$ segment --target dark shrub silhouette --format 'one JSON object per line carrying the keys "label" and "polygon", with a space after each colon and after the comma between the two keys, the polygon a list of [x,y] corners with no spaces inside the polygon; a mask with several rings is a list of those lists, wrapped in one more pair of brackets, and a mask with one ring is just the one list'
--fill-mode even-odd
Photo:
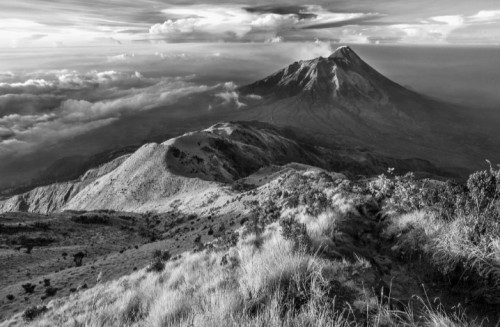
{"label": "dark shrub silhouette", "polygon": [[25,321],[29,321],[28,322],[33,320],[40,316],[42,314],[48,311],[47,307],[45,306],[32,306],[25,310],[23,314],[22,313],[22,317]]}

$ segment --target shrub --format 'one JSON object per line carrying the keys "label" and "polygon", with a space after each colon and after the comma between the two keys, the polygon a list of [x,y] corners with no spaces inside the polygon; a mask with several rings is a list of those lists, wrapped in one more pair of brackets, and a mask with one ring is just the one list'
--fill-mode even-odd
{"label": "shrub", "polygon": [[73,256],[76,268],[82,266],[83,262],[83,258],[87,255],[86,254],[82,252],[79,252],[73,255]]}
{"label": "shrub", "polygon": [[171,257],[171,255],[169,251],[154,250],[153,255],[152,254],[152,259],[147,269],[148,272],[160,272],[164,270],[165,266],[165,262],[167,262]]}
{"label": "shrub", "polygon": [[30,294],[33,293],[36,286],[36,285],[29,283],[24,284],[20,285],[22,286],[25,292],[26,293]]}
{"label": "shrub", "polygon": [[239,233],[237,232],[230,232],[232,233],[227,232],[229,233],[223,235],[216,239],[213,243],[214,247],[218,250],[226,250],[237,245],[239,238]]}
{"label": "shrub", "polygon": [[53,287],[48,287],[45,289],[45,293],[46,297],[48,297],[55,296],[58,290],[57,288]]}
{"label": "shrub", "polygon": [[262,233],[266,226],[278,220],[280,216],[280,210],[273,201],[269,200],[262,203],[253,203],[252,205],[253,207],[250,220],[249,218],[245,225],[243,232],[243,236],[254,234],[258,236]]}
{"label": "shrub", "polygon": [[296,250],[300,249],[304,250],[308,250],[311,245],[311,240],[308,234],[307,235],[307,230],[306,225],[301,223],[297,221],[292,217],[288,217],[281,220],[280,219],[281,233],[285,240],[289,240],[293,242],[295,251]]}
{"label": "shrub", "polygon": [[45,306],[32,306],[25,310],[22,316],[23,319],[28,322],[32,321],[44,313],[48,311],[47,307]]}

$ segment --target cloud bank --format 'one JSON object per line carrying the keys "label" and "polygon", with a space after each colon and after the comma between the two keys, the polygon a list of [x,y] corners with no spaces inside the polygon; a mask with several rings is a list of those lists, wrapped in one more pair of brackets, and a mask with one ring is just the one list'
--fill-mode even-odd
{"label": "cloud bank", "polygon": [[134,115],[147,110],[174,103],[183,97],[208,90],[208,86],[196,84],[189,80],[193,77],[165,78],[148,78],[137,72],[129,73],[110,71],[101,72],[95,71],[83,74],[75,72],[61,71],[42,74],[43,78],[29,78],[21,82],[0,82],[0,155],[18,155],[35,150],[39,147],[87,132],[95,128],[103,126],[128,115]]}

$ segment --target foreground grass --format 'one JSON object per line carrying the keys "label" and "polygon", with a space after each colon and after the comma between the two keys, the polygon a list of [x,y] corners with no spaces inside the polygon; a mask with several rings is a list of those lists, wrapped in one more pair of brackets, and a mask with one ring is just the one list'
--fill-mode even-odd
{"label": "foreground grass", "polygon": [[[31,326],[224,326],[450,326],[477,326],[460,316],[449,316],[444,311],[425,306],[418,312],[412,312],[408,307],[396,310],[378,297],[373,288],[373,269],[367,261],[360,258],[352,262],[322,259],[313,252],[296,249],[294,241],[283,239],[278,224],[272,224],[261,236],[250,235],[226,253],[204,252],[187,254],[180,259],[168,262],[164,271],[159,273],[143,270],[110,283],[99,285],[92,289],[65,299],[56,300],[51,303],[46,314],[26,325]],[[330,232],[330,224],[323,223],[312,226],[316,237],[323,237]]]}
{"label": "foreground grass", "polygon": [[454,185],[450,183],[437,183],[433,181],[416,181],[410,175],[389,179],[384,176],[380,177],[374,184],[386,211],[390,213],[384,232],[385,238],[394,243],[393,250],[407,261],[417,257],[423,259],[443,275],[449,281],[450,285],[470,289],[468,296],[474,301],[494,305],[500,305],[500,170],[490,166],[490,170],[480,171],[471,175],[465,185]]}
{"label": "foreground grass", "polygon": [[500,235],[492,235],[488,237],[484,237],[477,241],[470,237],[470,226],[466,217],[460,216],[451,221],[445,221],[432,212],[424,211],[417,211],[403,215],[391,217],[384,233],[387,238],[396,240],[396,244],[392,249],[408,260],[412,256],[422,256],[444,275],[450,278],[454,283],[467,282],[476,288],[474,296],[491,304],[500,304]]}

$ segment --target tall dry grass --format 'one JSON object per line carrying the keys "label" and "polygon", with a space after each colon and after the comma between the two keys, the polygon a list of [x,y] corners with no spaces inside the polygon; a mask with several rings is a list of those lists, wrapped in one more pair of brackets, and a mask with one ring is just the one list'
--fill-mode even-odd
{"label": "tall dry grass", "polygon": [[[49,305],[49,311],[38,319],[24,325],[41,327],[64,326],[149,326],[153,327],[174,326],[192,327],[223,326],[317,326],[321,327],[332,326],[344,327],[373,326],[477,326],[460,316],[451,316],[440,310],[427,306],[422,318],[416,319],[416,315],[408,309],[403,311],[393,310],[379,300],[372,290],[364,284],[363,275],[371,269],[369,262],[361,257],[354,262],[322,259],[312,251],[297,250],[292,241],[284,239],[281,234],[279,224],[268,225],[262,235],[248,235],[226,253],[209,252],[187,253],[177,260],[167,262],[163,272],[148,272],[144,269],[115,281],[98,285],[92,289],[65,298],[52,301]],[[341,210],[325,212],[317,217],[297,213],[296,219],[305,224],[312,241],[323,246],[334,246],[325,241],[332,238],[337,221],[344,218]],[[407,217],[395,222],[388,232],[395,233],[416,224],[423,230],[423,237],[430,240],[445,226],[430,228],[418,219]],[[223,263],[223,256],[230,256],[232,264]],[[422,215],[421,219],[431,219]]]}
{"label": "tall dry grass", "polygon": [[492,235],[476,240],[470,238],[470,229],[469,218],[462,214],[449,221],[445,221],[432,212],[418,211],[398,216],[393,216],[389,221],[384,233],[387,238],[393,238],[398,241],[395,249],[407,255],[416,254],[422,254],[446,276],[458,270],[463,277],[473,277],[479,284],[500,289],[500,235]]}

